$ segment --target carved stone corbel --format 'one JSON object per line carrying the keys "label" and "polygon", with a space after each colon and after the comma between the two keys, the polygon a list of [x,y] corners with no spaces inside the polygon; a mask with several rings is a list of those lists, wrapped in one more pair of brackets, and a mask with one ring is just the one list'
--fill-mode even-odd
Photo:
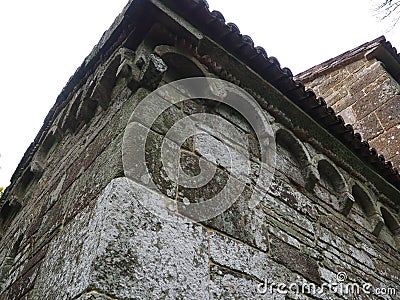
{"label": "carved stone corbel", "polygon": [[393,237],[396,243],[396,248],[399,249],[400,249],[400,227],[396,229],[391,233],[393,233]]}
{"label": "carved stone corbel", "polygon": [[117,79],[116,75],[120,62],[119,57],[114,56],[109,59],[96,75],[95,77],[96,79],[92,94],[90,96],[91,99],[95,101],[101,106],[103,110],[107,110],[108,107],[111,100],[112,91],[116,83]]}
{"label": "carved stone corbel", "polygon": [[316,166],[310,164],[306,167],[305,171],[305,175],[306,181],[305,187],[308,191],[312,192],[317,182],[320,181],[320,175]]}
{"label": "carved stone corbel", "polygon": [[56,124],[50,128],[45,137],[43,141],[40,145],[37,151],[33,157],[30,166],[30,170],[36,177],[40,177],[43,172],[45,167],[48,154],[55,144],[56,144],[60,141],[62,137],[62,133]]}
{"label": "carved stone corbel", "polygon": [[140,70],[138,77],[134,76],[133,80],[127,86],[132,90],[136,90],[140,86],[141,86],[150,90],[155,90],[159,85],[164,74],[168,68],[166,63],[157,55],[152,53],[147,56],[145,55],[140,56],[136,62],[136,65]]}
{"label": "carved stone corbel", "polygon": [[43,162],[41,162],[37,160],[32,160],[32,162],[30,164],[30,169],[32,173],[33,173],[35,177],[40,178],[44,171],[44,167],[42,163]]}
{"label": "carved stone corbel", "polygon": [[129,49],[125,48],[120,48],[119,53],[121,56],[120,64],[117,70],[116,74],[117,80],[124,78],[129,79],[133,76],[134,76],[135,70],[139,68],[134,64],[135,56],[135,52]]}
{"label": "carved stone corbel", "polygon": [[374,236],[379,236],[380,232],[382,229],[384,225],[384,220],[382,216],[378,213],[375,213],[375,214],[369,217],[368,218],[370,225],[371,223],[372,230],[372,234],[376,235]]}
{"label": "carved stone corbel", "polygon": [[348,215],[352,207],[355,202],[355,200],[352,194],[347,191],[344,191],[339,197],[339,208],[342,214],[346,216]]}

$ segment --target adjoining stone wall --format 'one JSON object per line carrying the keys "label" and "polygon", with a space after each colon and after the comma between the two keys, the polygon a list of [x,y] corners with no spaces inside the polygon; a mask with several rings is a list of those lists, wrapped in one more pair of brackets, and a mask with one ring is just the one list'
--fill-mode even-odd
{"label": "adjoining stone wall", "polygon": [[353,125],[354,129],[362,135],[363,139],[368,141],[371,147],[377,148],[379,154],[383,154],[387,160],[391,160],[395,167],[400,168],[400,122],[400,87],[398,82],[392,78],[381,62],[375,59],[368,60],[363,58],[349,64],[327,70],[321,75],[309,82],[305,79],[306,86],[315,91],[317,95],[324,98],[328,105],[332,106],[336,113],[340,114],[348,124]]}
{"label": "adjoining stone wall", "polygon": [[[370,168],[366,165],[267,82],[229,55],[220,47],[190,27],[193,42],[200,37],[209,50],[206,62],[220,71],[213,73],[196,54],[193,47],[171,31],[179,17],[163,15],[162,22],[172,22],[164,27],[157,23],[136,49],[118,48],[96,67],[58,108],[45,138],[39,146],[30,166],[12,190],[0,214],[0,299],[283,299],[398,299],[400,291],[400,225],[398,211],[398,191],[390,186],[368,180]],[[260,177],[260,142],[244,117],[227,106],[203,99],[184,100],[169,107],[151,124],[140,124],[140,128],[149,129],[148,140],[131,145],[132,150],[146,146],[146,160],[136,168],[147,167],[149,177],[131,178],[123,167],[123,148],[126,126],[133,122],[130,115],[151,91],[175,79],[200,75],[223,78],[243,88],[255,98],[270,122],[276,143],[276,166],[270,181]],[[167,176],[161,155],[162,143],[171,127],[179,121],[198,112],[220,117],[222,125],[232,126],[246,143],[234,144],[226,135],[213,135],[213,130],[186,140],[178,149],[178,159],[183,172],[191,177],[201,173],[201,159],[217,150],[211,160],[216,172],[204,188],[192,188],[181,185]],[[221,214],[202,222],[188,222],[181,210],[168,212],[169,221],[151,212],[142,204],[150,199],[167,198],[171,201],[198,203],[222,191],[229,177],[245,185],[236,202]],[[250,154],[250,172],[243,178],[233,172],[228,158],[235,152]],[[162,94],[162,101],[170,101],[172,97],[183,97],[179,89],[170,94]],[[154,181],[157,190],[151,190],[142,184],[147,179]],[[341,283],[344,289],[335,291],[335,284]],[[353,168],[357,164],[364,168]]]}

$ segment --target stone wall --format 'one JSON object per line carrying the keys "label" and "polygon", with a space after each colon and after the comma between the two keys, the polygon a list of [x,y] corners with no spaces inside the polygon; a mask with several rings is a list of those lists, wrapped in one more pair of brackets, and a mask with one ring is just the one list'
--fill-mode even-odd
{"label": "stone wall", "polygon": [[[60,108],[58,116],[53,125],[54,130],[48,133],[49,144],[43,143],[33,162],[44,167],[42,171],[29,177],[30,181],[20,181],[8,199],[15,202],[19,202],[22,208],[13,219],[2,224],[0,252],[2,292],[0,299],[18,299],[23,295],[30,293],[40,272],[43,260],[48,250],[49,244],[56,236],[62,234],[64,226],[76,218],[83,209],[94,205],[94,201],[104,187],[114,178],[123,175],[121,159],[121,140],[124,129],[130,114],[128,107],[132,106],[137,99],[130,97],[131,92],[124,86],[113,88],[112,101],[106,110],[101,109],[99,104],[89,92],[100,88],[99,83],[94,89],[87,86],[96,82],[96,76],[100,77],[103,65],[87,80],[87,84],[72,94],[68,102]],[[95,106],[91,107],[93,118],[84,120],[83,115],[77,114],[77,108],[84,110],[88,109],[92,99]],[[7,218],[7,211],[2,209],[2,218]],[[32,168],[27,170],[25,174],[31,172]],[[71,249],[66,248],[68,253]]]}
{"label": "stone wall", "polygon": [[398,82],[387,72],[383,63],[376,59],[367,60],[365,57],[358,60],[333,67],[314,77],[317,77],[309,82],[307,78],[301,78],[305,81],[306,86],[314,90],[318,96],[323,97],[330,106],[339,114],[343,117],[346,122],[353,125],[354,129],[362,135],[363,139],[368,141],[371,146],[377,149],[379,153],[384,155],[387,160],[391,160],[396,167],[400,168],[399,144],[400,134],[400,87]]}
{"label": "stone wall", "polygon": [[[0,213],[0,283],[0,299],[326,299],[399,299],[400,227],[398,212],[398,191],[374,173],[348,149],[271,85],[212,41],[169,11],[158,21],[167,23],[153,25],[137,46],[131,41],[110,50],[55,109],[55,113],[30,163],[8,194]],[[146,160],[134,169],[139,175],[141,168],[146,167],[149,177],[132,177],[125,167],[123,151],[126,147],[126,128],[133,123],[132,113],[154,89],[176,79],[200,75],[227,80],[244,89],[257,101],[270,124],[276,147],[276,166],[267,177],[260,177],[261,144],[251,123],[227,105],[204,99],[179,101],[167,109],[150,125],[145,122],[136,128],[149,130],[148,138],[127,146],[133,151],[145,147]],[[163,143],[174,124],[198,113],[219,117],[220,122],[211,125],[233,127],[245,143],[235,145],[223,129],[217,133],[204,126],[202,133],[187,140],[177,148],[178,160],[183,172],[193,178],[203,171],[202,159],[207,158],[216,170],[208,184],[198,188],[190,188],[167,175],[161,153]],[[199,203],[220,193],[230,178],[244,189],[233,204],[221,214],[200,222],[191,222],[182,209],[168,211],[162,215],[154,214],[144,204],[151,200],[177,202],[184,208],[186,204]],[[249,173],[234,172],[238,165],[228,159],[234,153],[248,153],[250,158]],[[209,57],[204,61],[181,35],[190,36],[191,40],[207,50]],[[184,91],[177,89],[161,97],[164,102],[184,96]],[[143,183],[147,180],[155,183],[152,190]],[[236,195],[224,194],[227,200]]]}

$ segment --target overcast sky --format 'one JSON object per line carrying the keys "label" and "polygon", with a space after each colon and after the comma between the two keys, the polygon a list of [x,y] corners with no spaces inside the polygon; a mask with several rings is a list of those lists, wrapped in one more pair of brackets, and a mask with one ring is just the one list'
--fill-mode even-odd
{"label": "overcast sky", "polygon": [[[1,110],[0,123],[0,186],[8,186],[11,176],[27,148],[38,132],[46,115],[69,78],[79,66],[128,1],[124,0],[21,0],[17,1],[1,1],[0,6],[0,29],[1,37],[0,60]],[[252,37],[256,45],[263,46],[269,55],[277,57],[283,67],[289,67],[295,75],[300,72],[383,34],[395,46],[400,47],[400,28],[389,32],[385,31],[390,27],[387,23],[378,22],[373,10],[372,0],[340,0],[332,1],[310,0],[288,0],[284,1],[252,0],[241,1],[227,0],[208,0],[211,9],[221,10],[227,22],[235,22],[243,33]]]}

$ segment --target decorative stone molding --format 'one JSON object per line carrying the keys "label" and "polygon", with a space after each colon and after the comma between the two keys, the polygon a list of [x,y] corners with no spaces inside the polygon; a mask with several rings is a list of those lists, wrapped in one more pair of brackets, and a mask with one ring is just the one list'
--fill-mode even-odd
{"label": "decorative stone molding", "polygon": [[400,248],[400,223],[397,217],[393,214],[392,214],[388,208],[382,205],[379,205],[380,209],[379,209],[382,215],[384,222],[384,223],[389,230],[396,244],[396,248]]}
{"label": "decorative stone molding", "polygon": [[369,217],[368,216],[368,220],[371,225],[373,229],[372,232],[375,236],[379,236],[380,231],[381,233],[382,228],[384,225],[384,220],[380,214],[377,213],[373,215]]}
{"label": "decorative stone molding", "polygon": [[310,163],[308,166],[307,165],[305,170],[306,176],[306,183],[305,188],[309,191],[313,191],[314,188],[317,182],[320,181],[320,175],[316,166],[315,165]]}
{"label": "decorative stone molding", "polygon": [[32,160],[32,162],[30,164],[30,170],[36,177],[40,177],[42,174],[44,170],[44,166],[43,166],[42,162],[41,162],[37,160]]}
{"label": "decorative stone molding", "polygon": [[372,233],[376,236],[378,236],[384,224],[384,221],[377,207],[376,201],[371,195],[371,193],[364,185],[357,181],[355,181],[352,187],[352,194],[355,200],[361,207],[367,219],[370,224],[372,229]]}
{"label": "decorative stone molding", "polygon": [[121,54],[118,52],[113,56],[103,65],[95,76],[95,82],[92,94],[89,97],[100,105],[103,110],[107,110],[108,107],[111,100],[111,94],[117,80],[117,72],[119,67],[121,63]]}
{"label": "decorative stone molding", "polygon": [[[193,55],[189,50],[194,46],[186,46],[190,48],[183,48],[186,43],[178,43],[179,46],[159,45],[155,47],[154,52],[158,55],[164,60],[167,65],[171,65],[176,68],[179,68],[180,72],[186,76],[201,77],[216,77],[215,75],[207,71],[204,65],[199,62]],[[176,79],[182,79],[180,78],[173,78]]]}
{"label": "decorative stone molding", "polygon": [[396,244],[396,248],[400,250],[400,228],[397,229],[393,231],[392,231],[394,239]]}
{"label": "decorative stone molding", "polygon": [[339,206],[342,214],[346,216],[348,215],[355,201],[354,197],[353,196],[350,192],[346,191],[339,196]]}
{"label": "decorative stone molding", "polygon": [[136,58],[135,52],[129,49],[125,48],[120,48],[119,52],[121,56],[121,62],[118,68],[116,73],[117,79],[127,78],[127,79],[131,78],[133,74],[133,70],[138,67],[134,64],[135,56]]}
{"label": "decorative stone molding", "polygon": [[160,82],[164,73],[166,72],[168,67],[165,63],[160,57],[155,54],[150,54],[148,57],[144,58],[141,67],[141,71],[139,75],[139,81],[143,87],[148,88],[146,89],[152,90],[156,89]]}
{"label": "decorative stone molding", "polygon": [[[284,148],[291,153],[295,159],[296,159],[302,174],[301,174],[305,182],[305,186],[308,190],[312,190],[315,184],[319,179],[318,173],[312,163],[309,155],[307,150],[301,141],[292,133],[288,130],[280,126],[275,135],[276,139],[276,143]],[[292,179],[296,180],[295,178]],[[297,183],[301,184],[300,182]]]}
{"label": "decorative stone molding", "polygon": [[331,190],[331,192],[337,196],[338,200],[337,206],[340,212],[344,215],[348,215],[352,207],[354,202],[354,198],[349,191],[347,184],[343,176],[337,167],[331,162],[326,158],[321,158],[318,162],[318,170],[322,181],[323,181],[328,185]]}
{"label": "decorative stone molding", "polygon": [[21,205],[15,198],[10,201],[8,201],[5,203],[0,211],[0,241],[6,229],[12,220],[18,213],[21,209]]}

